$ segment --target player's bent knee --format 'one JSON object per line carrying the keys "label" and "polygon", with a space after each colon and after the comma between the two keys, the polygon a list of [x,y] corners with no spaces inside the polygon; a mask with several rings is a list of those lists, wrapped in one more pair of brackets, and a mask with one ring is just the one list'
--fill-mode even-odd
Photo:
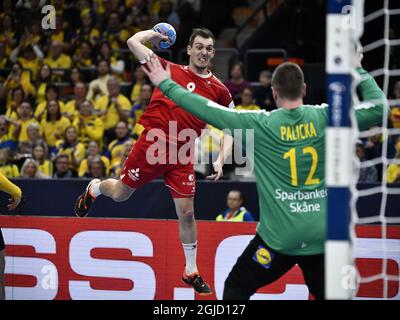
{"label": "player's bent knee", "polygon": [[183,211],[183,216],[191,218],[189,217],[192,217],[194,218],[194,210],[192,209],[188,209]]}
{"label": "player's bent knee", "polygon": [[185,211],[180,215],[180,219],[181,223],[189,224],[193,224],[195,223],[194,212],[193,210],[187,210],[189,211]]}

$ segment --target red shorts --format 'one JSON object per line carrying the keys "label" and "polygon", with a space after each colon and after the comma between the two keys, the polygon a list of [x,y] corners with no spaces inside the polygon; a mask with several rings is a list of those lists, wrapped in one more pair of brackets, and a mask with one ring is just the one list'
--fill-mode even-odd
{"label": "red shorts", "polygon": [[[193,197],[195,192],[195,176],[193,163],[189,162],[180,163],[179,161],[168,161],[170,152],[169,150],[157,151],[155,153],[154,141],[146,141],[147,132],[145,130],[132,148],[125,162],[120,174],[120,178],[122,182],[132,188],[136,189],[156,178],[163,176],[166,185],[169,189],[173,198],[184,198]],[[166,159],[166,161],[158,161],[155,159]],[[166,146],[168,150],[168,144]]]}

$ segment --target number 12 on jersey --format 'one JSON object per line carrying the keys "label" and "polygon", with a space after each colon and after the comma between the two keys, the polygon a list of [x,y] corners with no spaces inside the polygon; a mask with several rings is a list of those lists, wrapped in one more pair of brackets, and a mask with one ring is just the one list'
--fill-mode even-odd
{"label": "number 12 on jersey", "polygon": [[[310,146],[302,148],[302,155],[310,155],[312,160],[311,167],[308,174],[306,181],[305,180],[305,185],[312,185],[320,183],[320,179],[314,177],[317,168],[318,162],[318,154],[315,148]],[[296,154],[296,148],[292,148],[282,156],[285,160],[289,158],[290,162],[291,184],[294,186],[298,186],[297,162]]]}

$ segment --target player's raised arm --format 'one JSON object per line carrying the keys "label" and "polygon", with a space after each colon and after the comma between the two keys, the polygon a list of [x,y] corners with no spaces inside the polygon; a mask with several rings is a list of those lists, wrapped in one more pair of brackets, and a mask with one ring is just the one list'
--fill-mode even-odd
{"label": "player's raised arm", "polygon": [[190,92],[177,84],[170,79],[169,66],[164,70],[158,58],[154,55],[147,64],[142,67],[144,71],[155,86],[158,86],[162,92],[179,106],[197,117],[219,129],[228,129],[232,131],[235,129],[255,129],[264,123],[267,119],[268,112],[262,111],[238,111],[227,108],[201,96]]}
{"label": "player's raised arm", "polygon": [[383,119],[384,108],[388,107],[385,95],[378,85],[375,80],[367,71],[362,68],[363,52],[362,47],[358,47],[355,57],[355,64],[357,72],[361,78],[358,88],[360,92],[363,102],[361,105],[356,107],[356,116],[358,124],[360,130],[365,130],[373,126],[381,124]]}
{"label": "player's raised arm", "polygon": [[158,48],[160,41],[165,40],[163,41],[168,41],[168,37],[157,32],[153,30],[145,30],[137,33],[130,37],[127,41],[127,45],[130,50],[140,62],[144,62],[152,54],[152,50],[145,46],[144,44],[150,41],[152,44]]}

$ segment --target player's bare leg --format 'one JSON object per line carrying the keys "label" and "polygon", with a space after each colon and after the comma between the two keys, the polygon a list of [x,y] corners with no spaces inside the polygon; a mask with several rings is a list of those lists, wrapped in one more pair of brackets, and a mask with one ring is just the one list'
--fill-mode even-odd
{"label": "player's bare leg", "polygon": [[5,292],[4,281],[5,263],[5,250],[1,250],[0,253],[0,300],[5,300]]}
{"label": "player's bare leg", "polygon": [[208,284],[203,280],[198,271],[196,262],[197,252],[197,226],[194,215],[194,198],[174,198],[174,201],[179,222],[179,230],[180,238],[184,251],[186,263],[183,275],[183,282],[193,287],[198,294],[205,295],[211,294],[212,292]]}
{"label": "player's bare leg", "polygon": [[[102,195],[104,195],[111,198],[116,202],[121,202],[125,201],[130,198],[130,197],[133,193],[136,190],[132,188],[123,183],[121,180],[118,180],[110,178],[111,179],[104,180],[99,183],[99,189]],[[95,185],[94,188],[92,189],[95,189]]]}
{"label": "player's bare leg", "polygon": [[88,215],[90,209],[94,201],[98,196],[102,194],[112,199],[117,202],[122,202],[127,200],[132,194],[136,190],[126,185],[120,180],[111,178],[102,181],[98,179],[91,180],[86,189],[85,192],[78,197],[75,208],[75,214],[80,217],[84,217]]}

